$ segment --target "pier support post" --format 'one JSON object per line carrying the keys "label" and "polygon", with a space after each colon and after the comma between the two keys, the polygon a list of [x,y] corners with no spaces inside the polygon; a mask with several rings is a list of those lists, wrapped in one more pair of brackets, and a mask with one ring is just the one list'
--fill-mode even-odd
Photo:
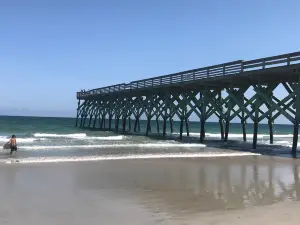
{"label": "pier support post", "polygon": [[131,131],[131,119],[129,115],[128,120],[128,127],[130,133]]}
{"label": "pier support post", "polygon": [[[99,127],[100,129],[101,117],[101,113],[100,115],[101,111],[99,108],[99,114],[97,114],[98,124],[99,122]],[[97,122],[96,121],[96,123],[97,123]]]}
{"label": "pier support post", "polygon": [[241,122],[242,126],[243,140],[245,143],[247,139],[246,138],[246,124],[245,120],[242,120]]}
{"label": "pier support post", "polygon": [[292,150],[292,154],[295,158],[297,154],[297,151],[298,137],[299,131],[300,113],[300,77],[298,77],[298,81],[295,85],[295,101],[294,105],[295,111],[294,130],[293,141]]}
{"label": "pier support post", "polygon": [[243,137],[243,141],[246,142],[246,126],[245,113],[243,109],[242,113],[241,118],[242,131]]}
{"label": "pier support post", "polygon": [[126,121],[127,119],[124,115],[123,120],[123,125],[122,128],[124,134],[126,130]]}
{"label": "pier support post", "polygon": [[167,120],[166,122],[166,118],[164,115],[163,120],[163,135],[165,138],[166,134],[166,126]]}
{"label": "pier support post", "polygon": [[182,140],[183,126],[183,116],[181,116],[180,121],[180,140]]}
{"label": "pier support post", "polygon": [[109,114],[109,131],[111,131],[111,127],[112,119],[112,114]]}
{"label": "pier support post", "polygon": [[259,98],[258,95],[253,105],[254,107],[255,114],[254,119],[253,137],[253,149],[256,149],[257,145],[257,138],[258,130],[259,114],[259,108],[260,104],[259,101],[261,101],[257,98]]}
{"label": "pier support post", "polygon": [[189,136],[189,119],[187,118],[185,119],[186,127],[187,136]]}
{"label": "pier support post", "polygon": [[206,94],[204,94],[200,92],[200,99],[201,105],[200,109],[201,113],[200,122],[200,143],[203,143],[204,142],[205,134],[205,128],[206,112],[206,106],[207,108],[206,102],[206,98],[207,92],[210,90],[205,90],[204,93]]}
{"label": "pier support post", "polygon": [[103,127],[105,130],[106,126],[106,114],[104,114],[103,119]]}
{"label": "pier support post", "polygon": [[221,140],[224,140],[224,129],[223,120],[220,119],[219,121],[220,129],[221,136]]}
{"label": "pier support post", "polygon": [[146,109],[145,113],[147,117],[147,123],[146,132],[146,136],[148,136],[150,130],[151,133],[152,132],[151,127],[151,119],[153,116],[153,109],[155,106],[154,102],[155,104],[154,98],[156,98],[155,94],[153,93],[147,95],[145,100],[147,103],[148,104]]}
{"label": "pier support post", "polygon": [[[268,124],[269,130],[270,140],[270,144],[273,144],[273,121],[274,123],[272,116],[273,116],[272,113],[272,109],[271,105],[267,103],[268,111],[269,109]],[[269,101],[272,101],[273,92],[272,90],[269,94],[268,92],[268,95]]]}
{"label": "pier support post", "polygon": [[159,121],[157,116],[156,119],[157,131],[158,135],[160,132],[159,125]]}
{"label": "pier support post", "polygon": [[200,122],[201,124],[201,129],[200,133],[201,131],[200,136],[200,143],[203,143],[204,141],[205,133],[205,129],[204,131],[205,127],[205,121],[202,117]]}
{"label": "pier support post", "polygon": [[256,149],[257,144],[257,140],[258,126],[258,122],[256,121],[254,121],[253,137],[253,149]]}
{"label": "pier support post", "polygon": [[150,128],[151,124],[150,126],[151,118],[149,115],[147,118],[147,124],[146,131],[146,135],[147,137],[150,130]]}
{"label": "pier support post", "polygon": [[294,128],[293,140],[292,149],[292,154],[295,155],[296,155],[297,149],[298,138],[299,130],[299,118],[297,118],[295,119]]}
{"label": "pier support post", "polygon": [[165,138],[166,134],[167,119],[168,117],[168,109],[170,106],[170,96],[169,92],[165,92],[164,100],[162,101],[164,101],[164,105],[162,111],[164,111],[162,118],[163,118],[163,135]]}
{"label": "pier support post", "polygon": [[117,118],[115,120],[115,127],[117,133],[119,129],[119,115],[117,115]]}
{"label": "pier support post", "polygon": [[96,124],[99,110],[97,107],[94,112],[94,119],[93,124],[93,128],[96,128]]}
{"label": "pier support post", "polygon": [[141,113],[140,114],[141,108],[141,100],[140,98],[136,98],[134,102],[136,103],[135,110],[134,112],[133,110],[134,117],[135,119],[133,132],[137,132],[138,128],[138,124]]}
{"label": "pier support post", "polygon": [[101,115],[100,119],[101,117],[100,124],[100,129],[103,129],[103,115]]}
{"label": "pier support post", "polygon": [[218,103],[215,107],[217,112],[218,110],[219,114],[219,120],[220,130],[221,140],[224,140],[224,118],[223,103],[222,94],[222,90],[218,90],[218,94],[217,103]]}
{"label": "pier support post", "polygon": [[270,144],[273,144],[273,124],[270,118],[268,121],[269,130],[270,140]]}
{"label": "pier support post", "polygon": [[173,132],[173,119],[171,117],[169,121],[170,123],[170,131],[172,135]]}
{"label": "pier support post", "polygon": [[138,132],[140,132],[140,120],[138,120]]}
{"label": "pier support post", "polygon": [[137,132],[137,128],[139,120],[139,116],[137,116],[135,122],[134,128],[134,132]]}
{"label": "pier support post", "polygon": [[151,118],[150,117],[149,128],[149,132],[152,133]]}
{"label": "pier support post", "polygon": [[[186,130],[188,137],[189,135],[187,116],[187,103],[188,105],[187,98],[188,93],[181,93],[183,94],[179,94],[178,99],[178,103],[180,106],[181,111],[180,124],[180,140],[182,140],[183,130],[184,122],[186,126]],[[182,98],[180,101],[180,97]]]}
{"label": "pier support post", "polygon": [[92,118],[92,114],[90,114],[89,117],[89,122],[88,127],[92,126],[91,125]]}
{"label": "pier support post", "polygon": [[75,126],[76,128],[78,125],[78,111],[77,113]]}
{"label": "pier support post", "polygon": [[267,115],[268,121],[269,132],[270,144],[273,144],[273,125],[274,121],[273,119],[273,115],[272,111],[273,111],[272,105],[269,102],[270,102],[272,102],[273,93],[274,87],[273,88],[268,85],[269,89],[272,89],[270,90],[266,89],[268,100],[270,101],[265,103],[268,109],[269,113],[268,117]]}
{"label": "pier support post", "polygon": [[96,127],[97,117],[97,113],[94,118],[93,127],[94,129]]}
{"label": "pier support post", "polygon": [[138,131],[137,130],[137,121],[138,123],[137,116],[135,121],[134,128],[134,132]]}
{"label": "pier support post", "polygon": [[80,128],[83,128],[83,112],[81,112],[80,126]]}
{"label": "pier support post", "polygon": [[229,121],[230,120],[226,119],[225,128],[225,136],[224,141],[227,142],[228,141],[229,127]]}

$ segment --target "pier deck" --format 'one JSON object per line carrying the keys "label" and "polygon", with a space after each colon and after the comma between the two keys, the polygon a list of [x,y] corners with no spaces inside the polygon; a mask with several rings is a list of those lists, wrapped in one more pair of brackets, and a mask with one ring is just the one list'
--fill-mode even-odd
{"label": "pier deck", "polygon": [[[273,130],[272,125],[275,119],[282,115],[294,124],[294,131],[293,152],[296,152],[298,137],[298,129],[300,118],[300,51],[287,54],[247,61],[239,60],[227,63],[146,79],[99,88],[83,92],[77,92],[78,105],[76,127],[81,116],[79,127],[86,127],[86,121],[89,117],[88,127],[94,127],[105,128],[105,121],[109,120],[108,129],[112,130],[112,122],[114,122],[114,131],[120,131],[131,130],[131,120],[135,120],[134,133],[139,131],[139,119],[144,116],[148,122],[145,136],[151,130],[150,121],[154,118],[157,122],[157,132],[159,133],[158,121],[162,119],[163,123],[162,135],[166,135],[167,120],[170,120],[170,128],[172,133],[172,121],[175,114],[181,122],[180,137],[182,139],[183,125],[185,121],[187,134],[189,135],[188,120],[192,113],[197,115],[200,121],[200,141],[204,142],[205,132],[205,121],[213,115],[219,117],[221,138],[227,141],[230,121],[236,117],[240,118],[244,136],[243,140],[246,141],[245,122],[249,120],[254,123],[253,142],[253,148],[256,149],[258,123],[267,118],[270,129],[270,143],[273,143]],[[274,95],[274,90],[281,84],[289,94],[281,100]],[[248,99],[244,93],[250,88],[256,93]],[[122,129],[118,129],[120,120],[122,121]],[[223,127],[225,122],[225,132]],[[128,119],[128,128],[126,125]]]}

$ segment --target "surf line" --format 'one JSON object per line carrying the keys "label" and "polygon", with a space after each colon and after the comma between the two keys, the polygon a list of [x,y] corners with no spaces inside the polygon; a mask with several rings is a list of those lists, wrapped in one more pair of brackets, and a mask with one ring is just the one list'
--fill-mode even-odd
{"label": "surf line", "polygon": [[72,162],[80,162],[95,161],[118,160],[124,160],[129,159],[133,160],[144,159],[155,159],[178,158],[210,158],[227,157],[250,156],[258,156],[262,154],[255,153],[251,153],[247,152],[248,153],[207,153],[203,154],[199,153],[191,154],[149,154],[137,155],[109,156],[99,156],[77,157],[37,157],[22,159],[22,158],[7,160],[4,162],[8,164],[17,163],[27,164],[38,163],[49,163]]}

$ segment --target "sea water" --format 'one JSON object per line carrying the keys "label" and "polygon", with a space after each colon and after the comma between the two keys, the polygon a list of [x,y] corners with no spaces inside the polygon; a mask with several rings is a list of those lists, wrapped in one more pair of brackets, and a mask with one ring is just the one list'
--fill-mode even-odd
{"label": "sea water", "polygon": [[[9,150],[1,149],[0,158],[4,163],[7,158],[13,157],[23,162],[49,162],[72,161],[99,160],[135,158],[196,157],[201,157],[252,154],[222,149],[214,150],[210,149],[204,144],[199,143],[199,137],[200,123],[191,121],[189,127],[191,140],[185,139],[185,143],[178,141],[180,125],[179,121],[174,121],[173,130],[172,135],[168,126],[166,139],[158,138],[154,135],[157,131],[156,126],[156,121],[152,121],[152,134],[146,138],[144,135],[146,128],[146,121],[140,121],[141,131],[137,134],[127,134],[105,131],[82,129],[75,127],[76,118],[57,118],[35,117],[22,117],[0,116],[0,144],[2,147],[13,133],[17,136],[18,152],[9,157]],[[293,129],[292,125],[274,125],[274,145],[280,146],[284,149],[290,148],[292,144]],[[219,123],[206,122],[206,139],[215,140],[220,140],[220,130]],[[259,124],[258,143],[269,145],[271,149],[273,147],[269,143],[269,129],[267,124]],[[233,123],[230,126],[229,140],[234,140],[242,142],[243,137],[241,124]],[[252,124],[247,124],[246,128],[247,132],[247,141],[251,142],[253,129]],[[134,125],[133,121],[131,125],[133,130]],[[162,129],[162,123],[160,123],[160,129]]]}

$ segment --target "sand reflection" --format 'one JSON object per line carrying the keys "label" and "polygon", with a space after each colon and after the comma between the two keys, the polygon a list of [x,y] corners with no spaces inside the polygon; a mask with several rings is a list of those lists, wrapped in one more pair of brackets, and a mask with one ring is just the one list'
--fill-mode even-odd
{"label": "sand reflection", "polygon": [[191,214],[201,212],[219,210],[229,210],[240,209],[260,205],[269,205],[281,201],[299,200],[300,195],[299,176],[299,166],[297,161],[288,160],[274,159],[266,157],[240,157],[242,158],[223,159],[151,160],[132,160],[109,162],[102,162],[89,167],[89,169],[81,170],[78,166],[77,177],[78,186],[83,190],[99,192],[105,192],[131,199],[142,206],[154,211],[162,211],[174,214],[188,213]]}

